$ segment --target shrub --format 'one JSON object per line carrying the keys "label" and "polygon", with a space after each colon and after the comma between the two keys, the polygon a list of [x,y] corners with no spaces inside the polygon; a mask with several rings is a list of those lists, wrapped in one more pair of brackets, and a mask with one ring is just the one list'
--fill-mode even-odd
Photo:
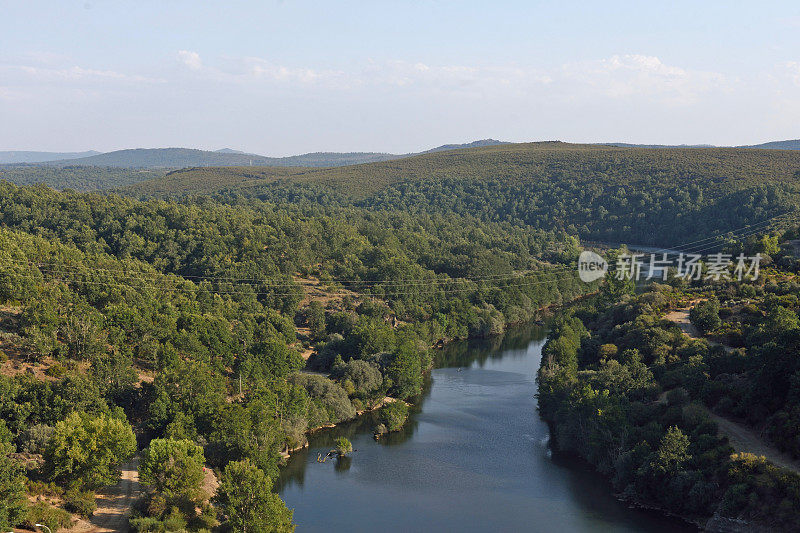
{"label": "shrub", "polygon": [[67,370],[61,363],[55,363],[49,367],[45,370],[45,374],[50,377],[61,378],[66,374]]}
{"label": "shrub", "polygon": [[714,298],[701,302],[694,306],[690,312],[690,322],[694,325],[703,333],[707,333],[719,327],[721,323],[719,315],[719,302]]}
{"label": "shrub", "polygon": [[142,533],[158,533],[165,530],[161,521],[152,517],[140,517],[130,519],[130,526],[136,531]]}
{"label": "shrub", "polygon": [[337,452],[341,455],[345,455],[353,451],[352,443],[346,438],[340,435],[335,441],[335,447]]}
{"label": "shrub", "polygon": [[37,523],[45,525],[55,532],[60,529],[69,527],[72,521],[72,517],[70,513],[62,509],[54,507],[45,502],[37,502],[28,509],[26,524],[29,528],[34,529]]}
{"label": "shrub", "polygon": [[671,390],[666,394],[666,398],[668,405],[673,406],[681,406],[685,404],[689,401],[690,397],[688,392],[685,388],[681,387],[676,388]]}
{"label": "shrub", "polygon": [[87,491],[80,491],[74,488],[68,490],[64,496],[64,505],[65,509],[72,513],[77,514],[85,518],[90,516],[93,514],[97,507],[94,493]]}
{"label": "shrub", "polygon": [[37,424],[24,431],[19,438],[21,449],[25,453],[43,454],[46,448],[48,443],[52,437],[54,430],[52,426],[41,424]]}
{"label": "shrub", "polygon": [[395,401],[384,406],[381,410],[381,419],[387,430],[391,432],[400,430],[405,423],[408,417],[408,405],[402,401]]}

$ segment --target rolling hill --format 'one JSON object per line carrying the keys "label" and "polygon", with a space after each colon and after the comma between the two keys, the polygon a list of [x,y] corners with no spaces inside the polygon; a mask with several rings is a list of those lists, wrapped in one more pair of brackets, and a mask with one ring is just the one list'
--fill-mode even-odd
{"label": "rolling hill", "polygon": [[[341,153],[335,152],[318,152],[286,157],[270,157],[246,153],[226,148],[215,151],[211,151],[183,148],[163,148],[141,149],[120,150],[104,153],[96,153],[87,157],[41,160],[49,166],[92,166],[134,168],[175,168],[221,166],[299,166],[322,167],[343,166],[396,159],[418,155],[417,153],[399,154],[364,152]],[[494,145],[503,143],[492,139],[486,139],[469,143],[443,145],[420,153],[426,153]]]}
{"label": "rolling hill", "polygon": [[71,160],[94,156],[102,153],[95,151],[73,152],[52,152],[30,151],[0,151],[0,164],[18,164],[44,162],[63,160]]}
{"label": "rolling hill", "polygon": [[773,141],[755,145],[743,146],[743,148],[768,149],[775,150],[800,150],[800,139],[793,140]]}
{"label": "rolling hill", "polygon": [[186,198],[207,195],[221,202],[264,201],[280,204],[316,205],[326,208],[352,207],[426,214],[452,212],[490,222],[502,221],[550,230],[561,230],[592,240],[668,246],[727,231],[797,209],[800,204],[800,151],[773,151],[736,148],[630,148],[545,142],[521,144],[509,144],[424,154],[405,159],[334,168],[196,168],[171,172],[162,178],[141,183],[119,190],[123,194],[141,198]]}

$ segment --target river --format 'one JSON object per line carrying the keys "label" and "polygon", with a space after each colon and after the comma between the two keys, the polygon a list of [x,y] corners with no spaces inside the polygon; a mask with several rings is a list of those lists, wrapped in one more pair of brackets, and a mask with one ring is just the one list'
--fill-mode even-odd
{"label": "river", "polygon": [[[511,330],[501,338],[455,343],[437,353],[436,367],[404,430],[376,442],[371,438],[376,416],[372,413],[345,425],[311,435],[309,448],[295,453],[281,472],[277,487],[289,508],[293,508],[298,531],[520,531],[567,532],[578,531],[629,532],[697,531],[683,523],[651,512],[631,509],[613,498],[610,485],[585,464],[573,458],[554,456],[548,446],[548,427],[537,415],[535,374],[539,366],[546,330],[532,325]],[[315,459],[332,448],[334,437],[347,436],[357,451],[342,459],[319,463]]]}

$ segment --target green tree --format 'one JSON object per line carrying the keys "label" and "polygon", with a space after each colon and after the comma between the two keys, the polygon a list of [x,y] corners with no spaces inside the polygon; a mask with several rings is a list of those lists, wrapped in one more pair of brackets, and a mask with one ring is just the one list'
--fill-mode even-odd
{"label": "green tree", "polygon": [[136,440],[131,426],[125,421],[106,415],[95,417],[85,413],[72,413],[64,420],[57,423],[45,451],[45,463],[51,479],[87,489],[94,489],[116,482],[119,476],[118,465],[131,458],[136,451]]}
{"label": "green tree", "polygon": [[394,357],[387,370],[387,377],[391,380],[393,395],[401,399],[405,399],[421,393],[423,381],[422,375],[425,369],[422,366],[422,360],[421,353],[412,342],[408,341],[400,345],[394,353]]}
{"label": "green tree", "polygon": [[335,443],[335,448],[337,452],[341,455],[345,455],[353,451],[352,443],[345,437],[341,436],[336,438]]}
{"label": "green tree", "polygon": [[277,475],[278,454],[283,443],[283,438],[278,421],[271,415],[276,407],[266,404],[262,399],[254,399],[246,405],[238,403],[224,405],[215,419],[213,431],[210,438],[210,449],[209,460],[212,464],[223,465],[229,461],[247,458],[269,475]]}
{"label": "green tree", "polygon": [[188,440],[160,439],[153,439],[143,453],[139,471],[141,481],[152,488],[155,492],[157,497],[163,501],[165,510],[175,504],[182,508],[193,507],[193,503],[200,499],[201,493],[200,489],[204,478],[204,455],[201,447]]}
{"label": "green tree", "polygon": [[294,531],[295,527],[292,521],[292,511],[288,509],[278,495],[272,492],[272,482],[266,474],[247,459],[231,462],[227,465],[220,479],[215,498],[227,520],[227,526],[232,531],[246,533],[286,533]]}
{"label": "green tree", "polygon": [[690,443],[689,437],[684,434],[680,429],[675,426],[671,426],[661,440],[659,447],[656,451],[653,466],[658,471],[669,474],[675,474],[691,457],[688,451]]}
{"label": "green tree", "polygon": [[394,401],[386,405],[381,409],[380,416],[382,423],[384,424],[388,431],[399,431],[405,423],[408,417],[409,407],[404,401]]}
{"label": "green tree", "polygon": [[16,450],[11,442],[11,435],[6,426],[4,421],[0,420],[0,530],[7,531],[23,521],[26,515],[27,503],[25,488],[25,480],[21,465],[8,455]]}
{"label": "green tree", "polygon": [[309,303],[306,316],[307,323],[312,337],[315,338],[320,338],[325,334],[326,324],[325,309],[319,301],[315,300]]}
{"label": "green tree", "polygon": [[707,333],[715,329],[720,326],[721,322],[719,315],[719,301],[715,297],[699,303],[692,308],[690,312],[690,322],[703,333]]}

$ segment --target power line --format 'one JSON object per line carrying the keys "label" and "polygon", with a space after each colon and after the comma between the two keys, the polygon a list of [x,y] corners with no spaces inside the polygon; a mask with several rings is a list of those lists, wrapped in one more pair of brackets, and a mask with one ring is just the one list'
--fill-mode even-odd
{"label": "power line", "polygon": [[[436,277],[424,279],[374,280],[326,280],[319,283],[347,283],[365,289],[423,285],[430,286],[434,290],[410,292],[385,291],[393,295],[416,294],[432,294],[436,292],[452,293],[478,290],[482,287],[467,287],[455,288],[446,286],[466,283],[497,282],[512,282],[516,280],[525,280],[526,276],[554,274],[570,271],[574,266],[556,267],[530,271],[523,273],[465,278],[446,278]],[[139,280],[138,276],[144,274],[155,277],[150,281],[160,280],[165,281],[173,277],[193,284],[193,292],[205,290],[205,288],[185,278],[192,277],[208,281],[217,281],[224,284],[232,280],[255,280],[255,278],[238,278],[203,276],[182,276],[178,274],[154,272],[132,272],[128,270],[66,265],[54,263],[35,263],[31,261],[8,261],[35,267],[51,275],[75,275],[96,272],[123,273],[122,279]],[[717,244],[706,243],[701,246],[704,241],[718,240],[730,235],[742,238],[764,230],[763,226],[768,225],[778,219],[792,213],[788,212],[757,223],[750,224],[719,235],[696,240],[685,244],[675,245],[671,248],[682,247],[698,252],[715,248]],[[274,287],[284,289],[297,286],[295,281],[258,280],[258,283],[231,283],[235,286],[254,288]],[[133,285],[100,281],[68,279],[74,283],[120,287],[134,289]],[[136,287],[173,291],[182,290],[190,291],[188,287],[168,287],[151,285],[146,283],[137,283]],[[258,296],[288,296],[297,294],[297,291],[287,292],[270,291],[247,293]],[[536,280],[531,282],[513,285],[518,287],[550,283],[556,280]],[[212,290],[213,293],[234,295],[241,294],[239,290]],[[348,291],[347,286],[340,289],[328,287],[327,292],[341,292]],[[670,248],[663,248],[652,253],[673,252]],[[736,235],[740,230],[749,229],[740,235]]]}

